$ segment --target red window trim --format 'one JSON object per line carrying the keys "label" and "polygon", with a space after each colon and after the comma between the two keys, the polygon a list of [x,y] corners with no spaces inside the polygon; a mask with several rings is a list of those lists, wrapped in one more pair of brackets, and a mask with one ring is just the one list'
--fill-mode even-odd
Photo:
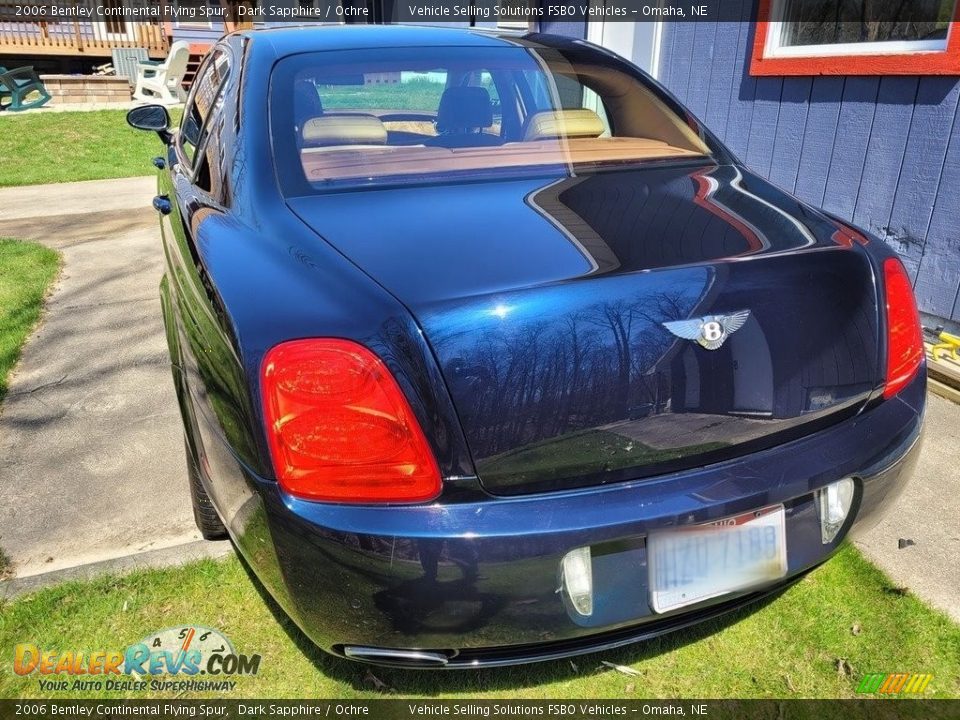
{"label": "red window trim", "polygon": [[758,17],[749,73],[754,76],[867,75],[960,75],[960,1],[956,4],[953,20],[948,31],[947,46],[944,51],[888,54],[880,55],[853,55],[794,57],[764,57],[769,27],[772,0],[759,0]]}

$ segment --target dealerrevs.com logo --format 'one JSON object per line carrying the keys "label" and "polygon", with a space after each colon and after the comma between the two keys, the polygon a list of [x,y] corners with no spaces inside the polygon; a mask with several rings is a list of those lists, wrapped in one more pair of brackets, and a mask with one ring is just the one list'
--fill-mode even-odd
{"label": "dealerrevs.com logo", "polygon": [[31,643],[21,643],[14,647],[14,672],[20,676],[37,675],[40,689],[47,691],[231,691],[237,684],[233,677],[258,674],[262,656],[237,653],[228,638],[216,630],[199,626],[181,626],[156,632],[122,650],[62,651],[43,648]]}

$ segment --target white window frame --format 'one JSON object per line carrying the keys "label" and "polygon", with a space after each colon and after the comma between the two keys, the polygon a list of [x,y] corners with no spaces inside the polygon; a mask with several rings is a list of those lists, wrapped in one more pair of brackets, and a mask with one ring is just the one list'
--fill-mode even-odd
{"label": "white window frame", "polygon": [[[498,15],[496,21],[496,26],[498,29],[515,30],[533,30],[533,21],[529,19],[501,19]],[[498,1],[496,6],[502,7],[503,3]],[[530,3],[528,2],[526,7],[530,8]]]}
{"label": "white window frame", "polygon": [[[768,24],[766,42],[764,46],[764,57],[771,58],[853,56],[918,54],[943,52],[947,50],[948,37],[941,40],[881,41],[846,43],[836,43],[784,46],[780,44],[782,36],[782,21],[770,21]],[[778,13],[781,4],[774,0],[773,5],[773,12]],[[948,33],[952,31],[952,23]]]}
{"label": "white window frame", "polygon": [[[591,18],[587,23],[587,41],[606,48],[631,61],[656,79],[659,73],[663,21],[647,21],[640,23],[616,21],[595,20]],[[603,8],[608,4],[612,4],[612,0],[591,0],[591,7]]]}

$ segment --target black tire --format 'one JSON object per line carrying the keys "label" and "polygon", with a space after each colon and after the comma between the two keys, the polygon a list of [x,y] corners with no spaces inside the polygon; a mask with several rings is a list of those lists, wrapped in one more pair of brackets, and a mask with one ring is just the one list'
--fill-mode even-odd
{"label": "black tire", "polygon": [[228,534],[226,529],[203,486],[199,471],[189,446],[185,440],[185,447],[192,504],[195,522],[203,538],[207,540],[218,540],[226,538]]}

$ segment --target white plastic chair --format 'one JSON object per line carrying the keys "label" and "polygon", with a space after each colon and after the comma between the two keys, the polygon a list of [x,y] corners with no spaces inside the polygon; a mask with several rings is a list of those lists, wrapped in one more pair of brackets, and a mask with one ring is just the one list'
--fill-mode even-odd
{"label": "white plastic chair", "polygon": [[184,41],[178,41],[172,44],[165,62],[146,61],[138,63],[137,68],[138,75],[133,96],[135,100],[168,104],[184,103],[186,95],[182,88],[182,82],[189,60],[189,44]]}

